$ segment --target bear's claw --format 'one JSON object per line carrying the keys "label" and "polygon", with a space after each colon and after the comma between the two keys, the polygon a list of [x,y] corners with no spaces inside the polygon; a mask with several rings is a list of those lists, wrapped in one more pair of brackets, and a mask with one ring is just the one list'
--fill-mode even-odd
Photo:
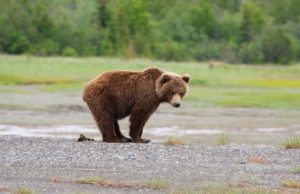
{"label": "bear's claw", "polygon": [[146,139],[141,139],[140,142],[143,143],[148,143],[152,140]]}
{"label": "bear's claw", "polygon": [[132,139],[126,137],[122,137],[120,142],[123,143],[133,142],[132,141]]}
{"label": "bear's claw", "polygon": [[131,140],[135,143],[148,143],[152,140],[144,139],[140,139],[136,140]]}

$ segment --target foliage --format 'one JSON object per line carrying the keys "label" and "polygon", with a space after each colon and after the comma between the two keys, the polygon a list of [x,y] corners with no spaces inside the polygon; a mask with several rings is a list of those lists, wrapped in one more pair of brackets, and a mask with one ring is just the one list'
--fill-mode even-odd
{"label": "foliage", "polygon": [[134,0],[100,0],[80,1],[76,0],[28,1],[0,0],[0,52],[11,54],[31,53],[36,55],[95,56],[121,56],[130,58],[143,57],[167,60],[206,60],[210,59],[221,60],[229,62],[258,63],[266,62],[287,64],[300,59],[300,36],[299,32],[300,24],[300,13],[298,9],[300,5],[299,0],[274,1],[240,0],[225,1],[215,0],[202,0],[188,1],[174,0],[156,1]]}
{"label": "foliage", "polygon": [[62,55],[65,56],[77,56],[77,54],[76,50],[71,47],[65,47],[62,51]]}
{"label": "foliage", "polygon": [[267,27],[269,28],[266,28],[264,33],[261,38],[262,50],[263,57],[265,61],[267,61],[275,63],[287,63],[292,59],[294,59],[294,53],[293,44],[291,40],[285,32],[281,29],[272,27]]}
{"label": "foliage", "polygon": [[1,44],[1,46],[4,52],[10,53],[13,54],[20,54],[30,49],[30,44],[26,37],[21,33],[17,31],[14,31],[8,34],[7,33],[7,37],[2,37]]}

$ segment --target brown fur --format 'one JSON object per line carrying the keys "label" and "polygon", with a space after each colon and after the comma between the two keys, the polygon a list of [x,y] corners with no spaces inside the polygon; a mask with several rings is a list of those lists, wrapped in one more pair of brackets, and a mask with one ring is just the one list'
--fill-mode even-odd
{"label": "brown fur", "polygon": [[141,142],[145,143],[150,141],[141,138],[144,125],[151,115],[157,108],[161,102],[170,102],[171,97],[175,93],[179,94],[182,98],[185,94],[187,90],[189,78],[188,76],[181,76],[165,72],[157,68],[149,68],[142,72],[122,71],[106,72],[87,83],[84,89],[83,99],[87,104],[102,134],[103,142],[127,142],[132,141],[130,139],[122,135],[117,121],[129,115],[130,115],[130,136],[133,142]]}

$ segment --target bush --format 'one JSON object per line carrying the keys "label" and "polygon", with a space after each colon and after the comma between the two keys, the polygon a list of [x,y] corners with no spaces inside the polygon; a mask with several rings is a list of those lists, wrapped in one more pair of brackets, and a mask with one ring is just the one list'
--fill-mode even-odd
{"label": "bush", "polygon": [[32,52],[37,55],[45,56],[52,55],[58,55],[59,53],[59,45],[58,43],[51,40],[46,40],[44,41],[43,41],[34,46],[34,48]]}
{"label": "bush", "polygon": [[287,33],[278,27],[267,27],[263,33],[262,36],[261,41],[263,57],[264,61],[269,62],[287,64],[294,60],[295,54],[295,50],[293,46],[293,44]]}
{"label": "bush", "polygon": [[237,55],[236,57],[237,45],[233,42],[221,42],[223,43],[219,43],[218,46],[220,48],[221,52],[219,54],[219,58],[223,61],[227,62],[228,63],[234,63],[238,62]]}
{"label": "bush", "polygon": [[261,45],[256,41],[254,42],[253,42],[241,44],[240,48],[238,51],[238,58],[240,62],[245,63],[257,63],[262,62],[263,58],[263,54],[261,49]]}
{"label": "bush", "polygon": [[216,43],[218,42],[213,40],[208,39],[208,37],[202,36],[198,41],[191,44],[191,51],[193,54],[193,58],[197,60],[197,61],[201,61],[211,59],[220,59],[220,55],[221,51],[220,44]]}
{"label": "bush", "polygon": [[188,59],[188,55],[187,48],[183,45],[179,43],[172,40],[170,40],[165,43],[158,43],[156,46],[156,54],[158,57],[159,58],[165,60],[172,60],[177,61],[184,60]]}
{"label": "bush", "polygon": [[76,51],[76,50],[71,47],[68,46],[66,47],[62,50],[62,55],[65,56],[77,56],[78,55]]}
{"label": "bush", "polygon": [[20,54],[26,52],[30,49],[30,44],[26,37],[21,33],[16,31],[7,34],[7,37],[3,37],[1,42],[2,48],[3,51],[10,54]]}

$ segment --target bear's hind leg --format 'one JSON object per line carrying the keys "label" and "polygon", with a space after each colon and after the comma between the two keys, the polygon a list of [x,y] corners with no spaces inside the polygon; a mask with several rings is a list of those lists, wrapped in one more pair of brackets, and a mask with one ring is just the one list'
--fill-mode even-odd
{"label": "bear's hind leg", "polygon": [[88,99],[90,100],[86,100],[88,106],[93,116],[102,135],[103,142],[122,142],[120,138],[116,135],[115,126],[115,120],[113,112],[114,111],[110,109],[105,106],[103,106],[98,102],[102,100],[100,99]]}
{"label": "bear's hind leg", "polygon": [[117,121],[114,122],[115,131],[116,135],[120,138],[121,138],[121,142],[125,142],[124,143],[128,142],[132,142],[132,140],[131,139],[124,136],[121,132],[119,125]]}
{"label": "bear's hind leg", "polygon": [[122,142],[120,138],[116,135],[115,130],[114,119],[108,114],[102,114],[102,115],[95,118],[97,124],[102,134],[103,143],[104,142]]}

